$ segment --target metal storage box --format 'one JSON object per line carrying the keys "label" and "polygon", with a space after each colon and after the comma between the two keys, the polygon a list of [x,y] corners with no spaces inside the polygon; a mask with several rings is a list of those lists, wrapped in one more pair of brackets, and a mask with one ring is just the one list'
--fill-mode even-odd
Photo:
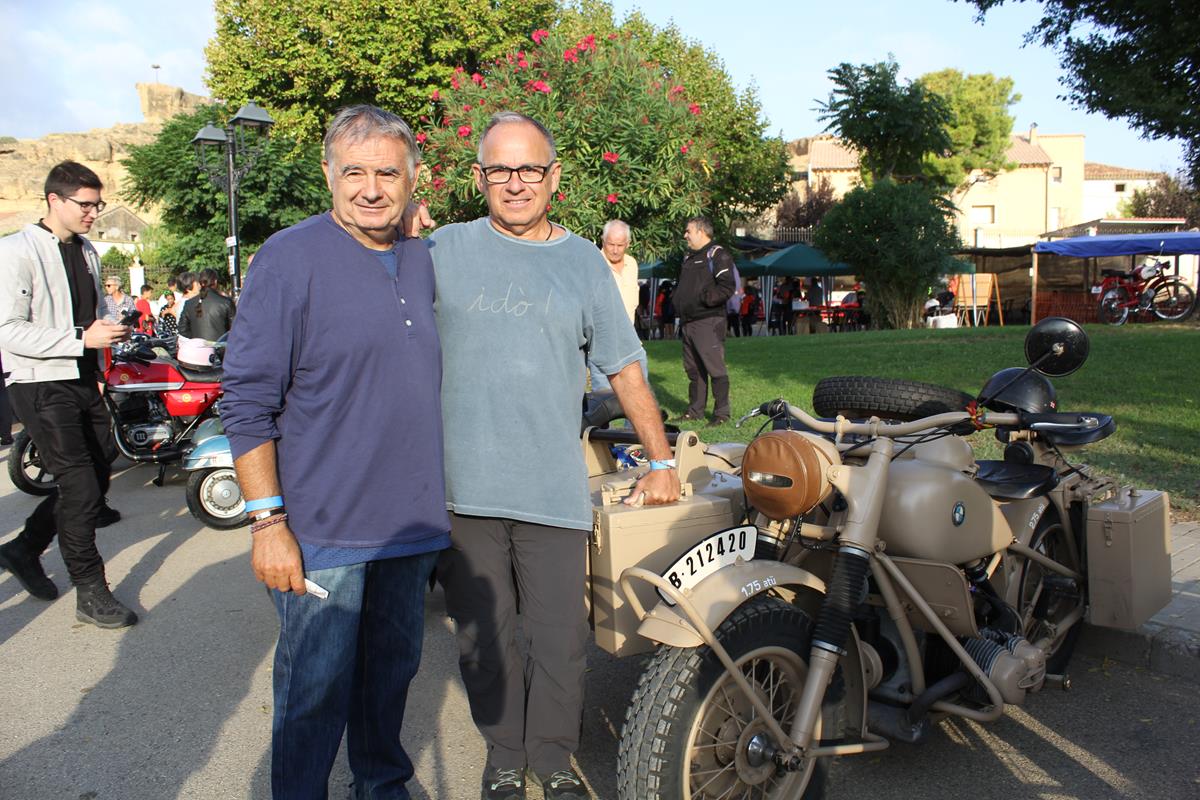
{"label": "metal storage box", "polygon": [[1109,500],[1087,506],[1086,532],[1090,608],[1087,620],[1093,625],[1128,630],[1135,629],[1168,604],[1171,598],[1171,562],[1168,495],[1164,492],[1124,488]]}
{"label": "metal storage box", "polygon": [[[627,567],[638,566],[661,573],[691,546],[711,533],[736,525],[733,506],[728,498],[713,492],[691,493],[689,484],[685,484],[686,495],[675,504],[639,507],[626,506],[621,502],[624,492],[611,488],[593,493],[593,529],[589,552],[590,561],[588,594],[596,643],[609,653],[624,656],[651,650],[656,645],[636,634],[638,622],[622,595],[618,583],[621,574]],[[645,582],[637,581],[633,586],[645,608],[652,608],[660,601],[655,590]],[[734,479],[738,492],[741,484]]]}

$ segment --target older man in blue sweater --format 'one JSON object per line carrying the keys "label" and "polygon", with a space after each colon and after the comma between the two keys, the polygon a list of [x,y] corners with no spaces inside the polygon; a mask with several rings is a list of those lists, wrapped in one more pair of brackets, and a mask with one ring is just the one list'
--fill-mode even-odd
{"label": "older man in blue sweater", "polygon": [[344,108],[328,125],[323,165],[333,200],[332,212],[308,219],[273,236],[257,253],[228,343],[222,413],[252,523],[254,572],[269,587],[281,621],[273,677],[272,791],[277,799],[325,798],[331,767],[345,729],[356,797],[402,799],[414,769],[399,740],[407,690],[421,658],[424,589],[438,554],[449,542],[443,480],[443,445],[440,413],[441,353],[433,312],[434,288],[431,258],[423,242],[398,236],[398,223],[412,192],[420,153],[411,131],[400,118],[369,105]]}

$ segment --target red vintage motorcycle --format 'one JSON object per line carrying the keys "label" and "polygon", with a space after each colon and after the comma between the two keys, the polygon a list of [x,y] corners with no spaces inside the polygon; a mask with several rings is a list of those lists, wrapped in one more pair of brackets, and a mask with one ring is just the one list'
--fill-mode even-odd
{"label": "red vintage motorcycle", "polygon": [[[133,462],[159,464],[159,472],[154,484],[162,486],[167,465],[180,461],[189,450],[201,441],[220,432],[218,414],[222,372],[219,355],[224,345],[217,346],[212,365],[204,366],[187,365],[170,355],[171,341],[135,334],[129,342],[118,345],[106,353],[104,375],[104,400],[113,420],[114,437],[120,454]],[[36,445],[23,430],[17,434],[9,455],[8,468],[13,484],[22,491],[34,495],[49,494],[55,487],[54,477],[41,462]]]}
{"label": "red vintage motorcycle", "polygon": [[1178,322],[1188,318],[1195,309],[1196,299],[1194,291],[1180,278],[1166,275],[1164,262],[1153,260],[1127,273],[1119,270],[1105,269],[1101,271],[1101,282],[1092,286],[1091,292],[1098,297],[1098,317],[1101,322],[1116,326],[1124,324],[1130,314],[1151,313],[1161,320]]}

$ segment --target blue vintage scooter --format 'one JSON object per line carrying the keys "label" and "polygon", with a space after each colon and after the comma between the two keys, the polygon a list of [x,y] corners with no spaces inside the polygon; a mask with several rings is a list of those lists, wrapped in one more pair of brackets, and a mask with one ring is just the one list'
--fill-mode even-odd
{"label": "blue vintage scooter", "polygon": [[190,512],[208,527],[228,531],[248,524],[244,501],[234,468],[230,445],[219,418],[212,418],[199,425],[192,440],[197,443],[184,458],[182,468],[189,473],[186,495]]}

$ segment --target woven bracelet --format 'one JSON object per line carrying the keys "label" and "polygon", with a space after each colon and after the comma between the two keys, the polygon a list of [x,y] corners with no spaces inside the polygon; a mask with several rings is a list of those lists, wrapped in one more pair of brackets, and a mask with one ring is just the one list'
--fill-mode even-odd
{"label": "woven bracelet", "polygon": [[264,520],[252,523],[251,528],[251,534],[256,533],[264,529],[286,521],[289,516],[285,513],[272,516]]}

